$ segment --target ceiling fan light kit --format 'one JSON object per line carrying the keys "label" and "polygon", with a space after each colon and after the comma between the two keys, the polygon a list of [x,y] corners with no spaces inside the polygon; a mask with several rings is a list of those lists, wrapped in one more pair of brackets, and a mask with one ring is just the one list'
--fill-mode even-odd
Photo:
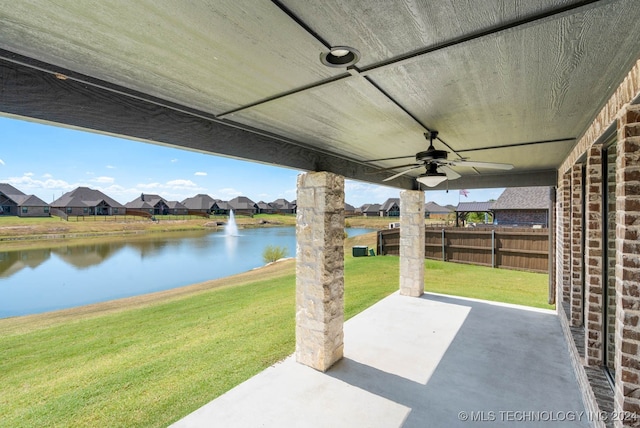
{"label": "ceiling fan light kit", "polygon": [[447,176],[443,173],[439,173],[433,174],[427,173],[415,178],[419,183],[423,184],[428,187],[434,187],[447,180]]}

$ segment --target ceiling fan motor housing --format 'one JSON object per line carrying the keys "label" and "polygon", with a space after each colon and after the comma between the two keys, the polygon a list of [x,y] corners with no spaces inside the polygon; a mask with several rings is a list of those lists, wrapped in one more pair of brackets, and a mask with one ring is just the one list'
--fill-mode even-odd
{"label": "ceiling fan motor housing", "polygon": [[447,159],[447,151],[439,150],[435,150],[432,145],[428,150],[416,154],[416,161],[421,162],[429,161],[434,160]]}

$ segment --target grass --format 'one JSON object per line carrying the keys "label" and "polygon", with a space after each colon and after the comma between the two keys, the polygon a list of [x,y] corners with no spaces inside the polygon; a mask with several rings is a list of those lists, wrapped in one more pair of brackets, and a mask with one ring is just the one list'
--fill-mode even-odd
{"label": "grass", "polygon": [[429,260],[425,261],[425,291],[440,293],[493,301],[530,306],[552,310],[555,306],[547,304],[548,294],[548,275],[544,274],[502,269],[494,269],[486,267]]}
{"label": "grass", "polygon": [[[165,426],[187,414],[293,352],[294,342],[295,262],[291,260],[237,276],[159,293],[58,312],[0,320],[0,426],[22,427],[31,426]],[[547,275],[427,261],[426,290],[545,307]],[[349,318],[398,289],[398,257],[353,257],[347,252],[345,259],[345,318]],[[348,245],[373,245],[375,233],[349,239]]]}

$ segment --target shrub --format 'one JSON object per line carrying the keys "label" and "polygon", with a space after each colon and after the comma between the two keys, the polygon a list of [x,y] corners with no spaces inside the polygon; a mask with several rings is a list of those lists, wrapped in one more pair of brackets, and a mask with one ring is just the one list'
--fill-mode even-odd
{"label": "shrub", "polygon": [[275,262],[277,260],[286,257],[288,252],[286,247],[268,245],[264,250],[262,255],[265,263]]}

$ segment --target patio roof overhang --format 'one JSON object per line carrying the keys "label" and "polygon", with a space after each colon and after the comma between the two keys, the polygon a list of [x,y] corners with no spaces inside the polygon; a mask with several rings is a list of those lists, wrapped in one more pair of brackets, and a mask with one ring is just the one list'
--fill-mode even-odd
{"label": "patio roof overhang", "polygon": [[[380,169],[413,162],[411,156],[427,148],[423,132],[439,130],[436,148],[471,160],[512,163],[513,171],[457,167],[462,177],[439,185],[436,189],[555,185],[557,169],[640,55],[640,10],[634,0],[566,1],[549,0],[521,3],[497,0],[473,4],[337,0],[330,3],[254,0],[220,0],[213,3],[137,2],[106,3],[25,1],[0,3],[0,114],[76,127],[145,141],[309,171],[327,171],[376,184],[403,169],[375,173]],[[326,67],[319,58],[333,46],[350,46],[360,51],[360,61],[349,68]],[[385,184],[406,189],[418,189],[415,177],[424,171],[420,168]]]}

